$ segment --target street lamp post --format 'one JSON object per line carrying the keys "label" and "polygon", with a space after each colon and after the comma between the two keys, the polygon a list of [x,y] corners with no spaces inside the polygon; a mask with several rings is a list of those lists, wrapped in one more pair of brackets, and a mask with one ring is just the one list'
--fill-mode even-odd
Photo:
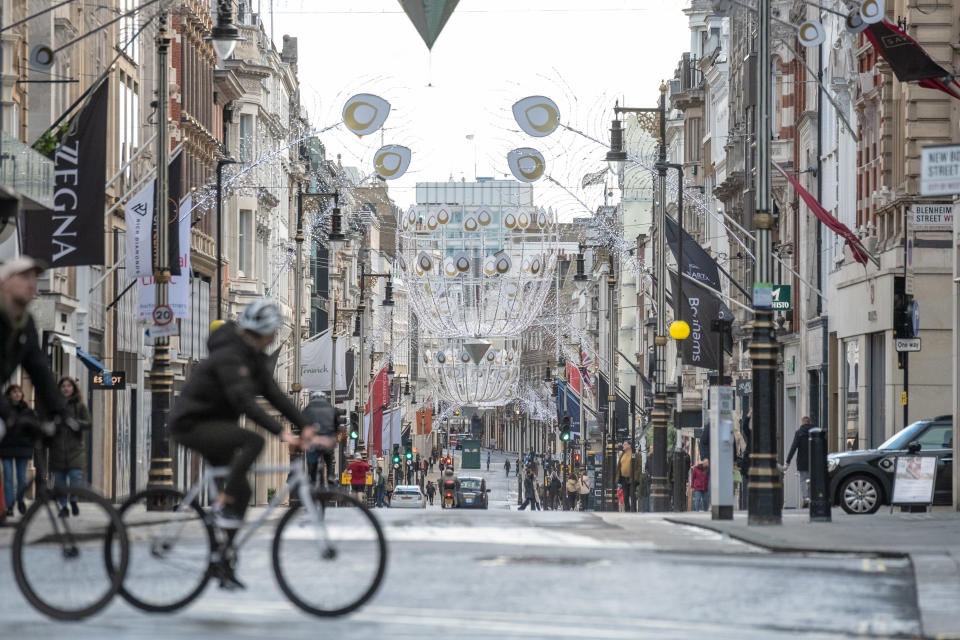
{"label": "street lamp post", "polygon": [[774,341],[774,330],[771,295],[772,291],[771,232],[773,225],[771,210],[770,175],[771,117],[770,0],[760,0],[758,15],[757,111],[756,126],[756,211],[753,218],[756,229],[756,266],[753,302],[755,316],[750,351],[752,366],[753,395],[750,464],[748,480],[748,524],[753,525],[781,524],[781,500],[782,487],[776,458],[775,409],[776,404],[775,373],[777,358],[777,347]]}
{"label": "street lamp post", "polygon": [[217,281],[217,299],[216,320],[222,320],[223,268],[222,242],[223,222],[222,191],[222,170],[224,166],[231,164],[237,164],[238,161],[228,157],[218,160],[216,168],[217,215],[216,239]]}
{"label": "street lamp post", "polygon": [[[608,373],[608,405],[607,428],[610,437],[609,450],[611,454],[616,451],[616,395],[617,373],[616,363],[617,307],[617,281],[615,269],[616,264],[614,254],[610,250],[608,265],[608,342],[607,347],[609,368]],[[604,482],[606,483],[608,474],[611,494],[611,506],[617,504],[616,488],[617,488],[615,467],[617,462],[614,454],[609,456],[605,445],[603,453],[605,464]]]}
{"label": "street lamp post", "polygon": [[[155,304],[159,307],[168,303],[168,285],[170,277],[168,242],[168,168],[169,142],[167,134],[169,97],[168,92],[168,52],[171,41],[167,29],[167,12],[160,13],[156,40],[157,52],[157,89],[158,93],[157,116],[158,129],[157,140],[157,174],[155,214],[156,246],[154,277],[156,292]],[[173,374],[170,368],[169,337],[162,336],[154,338],[154,353],[149,378],[151,397],[151,456],[147,485],[152,486],[173,486],[173,473],[167,425],[173,387]]]}

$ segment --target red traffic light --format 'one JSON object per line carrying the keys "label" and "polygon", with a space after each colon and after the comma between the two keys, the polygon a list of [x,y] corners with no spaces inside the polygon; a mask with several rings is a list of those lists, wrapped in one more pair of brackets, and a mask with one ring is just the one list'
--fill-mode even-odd
{"label": "red traffic light", "polygon": [[445,497],[452,497],[452,493],[449,493],[449,492],[445,494]]}
{"label": "red traffic light", "polygon": [[446,460],[446,465],[451,465],[452,463],[452,459],[448,457]]}

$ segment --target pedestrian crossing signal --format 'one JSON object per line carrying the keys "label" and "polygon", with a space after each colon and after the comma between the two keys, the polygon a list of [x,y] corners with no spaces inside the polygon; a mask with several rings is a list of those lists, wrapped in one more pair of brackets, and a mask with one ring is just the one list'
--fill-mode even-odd
{"label": "pedestrian crossing signal", "polygon": [[570,426],[570,416],[564,417],[561,429],[560,438],[562,442],[567,442],[571,439]]}
{"label": "pedestrian crossing signal", "polygon": [[579,453],[575,453],[573,457],[574,462],[575,464],[579,464],[581,459],[581,457]]}

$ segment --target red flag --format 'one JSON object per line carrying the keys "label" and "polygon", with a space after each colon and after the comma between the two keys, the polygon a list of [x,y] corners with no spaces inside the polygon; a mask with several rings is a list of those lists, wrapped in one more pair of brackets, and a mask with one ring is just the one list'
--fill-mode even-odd
{"label": "red flag", "polygon": [[919,86],[938,90],[960,100],[960,95],[953,86],[960,87],[960,83],[949,77],[950,73],[933,60],[920,44],[898,27],[886,21],[869,25],[864,33],[876,50],[890,65],[897,78],[902,82],[917,82]]}
{"label": "red flag", "polygon": [[813,195],[803,188],[795,178],[776,163],[772,163],[788,180],[817,218],[830,229],[842,237],[851,251],[855,260],[859,263],[866,264],[870,256],[854,233],[846,226],[826,211]]}
{"label": "red flag", "polygon": [[566,363],[568,386],[576,392],[579,396],[581,393],[581,378],[580,373],[577,367],[570,363]]}
{"label": "red flag", "polygon": [[379,371],[368,389],[368,402],[364,413],[370,413],[371,404],[373,408],[366,441],[370,450],[376,455],[382,451],[382,427],[384,410],[389,400],[387,368],[385,367]]}

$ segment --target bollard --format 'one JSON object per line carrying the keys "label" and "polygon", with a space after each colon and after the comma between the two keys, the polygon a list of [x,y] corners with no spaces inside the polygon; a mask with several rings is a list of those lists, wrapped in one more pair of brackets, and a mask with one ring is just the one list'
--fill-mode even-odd
{"label": "bollard", "polygon": [[827,467],[827,449],[826,432],[822,429],[816,428],[809,431],[809,518],[811,522],[831,522],[831,498],[829,494],[829,485]]}

